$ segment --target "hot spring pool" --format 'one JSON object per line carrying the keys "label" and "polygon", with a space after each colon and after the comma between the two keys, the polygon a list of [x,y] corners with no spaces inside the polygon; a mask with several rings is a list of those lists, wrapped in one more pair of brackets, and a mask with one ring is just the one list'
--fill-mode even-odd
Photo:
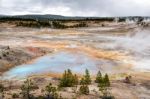
{"label": "hot spring pool", "polygon": [[84,73],[85,69],[89,69],[91,71],[89,72],[95,73],[100,69],[99,64],[100,66],[100,61],[93,59],[87,55],[83,53],[79,52],[75,53],[69,52],[59,52],[54,54],[44,56],[37,59],[33,62],[32,63],[20,65],[15,67],[8,71],[3,74],[3,78],[4,77],[11,79],[9,78],[19,78],[26,77],[32,75],[47,73],[62,73],[67,69],[71,69],[73,72],[81,74],[82,73]]}

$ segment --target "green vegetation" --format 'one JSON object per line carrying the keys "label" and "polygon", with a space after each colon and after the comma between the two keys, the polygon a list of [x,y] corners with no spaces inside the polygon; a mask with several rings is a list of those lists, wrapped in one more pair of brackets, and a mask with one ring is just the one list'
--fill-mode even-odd
{"label": "green vegetation", "polygon": [[15,93],[13,93],[12,96],[12,98],[19,98],[19,94]]}
{"label": "green vegetation", "polygon": [[78,84],[78,79],[77,75],[73,74],[72,73],[70,69],[66,70],[64,71],[66,72],[64,72],[59,84],[59,87],[72,87]]}
{"label": "green vegetation", "polygon": [[91,79],[90,74],[87,68],[85,71],[85,74],[81,80],[80,83],[82,86],[83,84],[87,85],[91,84]]}
{"label": "green vegetation", "polygon": [[27,79],[21,87],[22,92],[20,93],[24,96],[22,97],[26,99],[31,99],[33,96],[29,93],[32,91],[36,89],[37,89],[39,88],[35,85],[34,84],[31,80]]}
{"label": "green vegetation", "polygon": [[0,85],[0,98],[3,98],[4,96],[4,87],[1,83]]}
{"label": "green vegetation", "polygon": [[89,93],[89,89],[88,85],[81,85],[79,90],[81,95],[82,94],[88,95]]}
{"label": "green vegetation", "polygon": [[106,87],[109,87],[110,85],[110,83],[108,75],[109,74],[105,74],[104,79],[103,79]]}
{"label": "green vegetation", "polygon": [[72,28],[83,27],[87,27],[87,24],[84,22],[80,22],[77,24],[69,26],[65,25],[62,21],[18,21],[17,24],[17,26],[29,27],[34,28],[49,27],[50,28],[61,29]]}
{"label": "green vegetation", "polygon": [[88,69],[85,70],[85,74],[81,79],[80,83],[81,85],[79,90],[80,92],[80,94],[87,94],[85,95],[89,94],[89,89],[88,85],[91,84],[91,79],[90,74],[88,70]]}
{"label": "green vegetation", "polygon": [[118,22],[125,22],[127,20],[124,18],[119,18]]}
{"label": "green vegetation", "polygon": [[102,94],[102,99],[114,99],[113,95],[112,97],[109,91],[110,83],[109,79],[108,74],[105,74],[104,77],[102,77],[100,71],[99,71],[96,78],[98,79],[96,79],[98,84],[99,90]]}
{"label": "green vegetation", "polygon": [[34,20],[43,21],[62,21],[66,22],[71,21],[98,21],[102,22],[106,21],[110,22],[114,21],[114,17],[68,17],[56,15],[23,15],[21,16],[3,16],[1,17],[0,15],[0,21],[31,21],[29,20],[34,21]]}
{"label": "green vegetation", "polygon": [[4,87],[1,83],[0,85],[0,92],[1,94],[4,90]]}
{"label": "green vegetation", "polygon": [[[62,97],[59,93],[58,90],[59,92],[58,88],[64,88],[66,90],[64,87],[72,87],[72,90],[74,94],[75,92],[75,97],[77,97],[77,95],[83,95],[81,94],[88,95],[90,92],[89,86],[92,82],[89,71],[88,69],[85,70],[85,74],[80,80],[80,85],[78,85],[79,79],[77,75],[72,73],[73,72],[69,69],[67,70],[65,70],[63,74],[61,79],[59,81],[58,87],[57,85],[53,86],[52,83],[49,83],[45,88],[41,90],[42,95],[38,96],[34,96],[33,92],[38,89],[38,86],[35,84],[29,79],[26,80],[21,87],[21,89],[22,99],[62,99]],[[98,85],[99,91],[100,91],[100,95],[102,99],[114,99],[114,97],[110,94],[109,89],[110,91],[110,82],[108,74],[105,74],[103,77],[100,71],[98,71],[95,81]],[[4,97],[3,93],[4,91],[4,87],[1,83],[0,86],[0,92],[2,96],[0,97]],[[19,94],[15,93],[13,95],[12,93],[12,98],[20,98],[21,96]]]}
{"label": "green vegetation", "polygon": [[59,22],[52,22],[52,23],[53,28],[60,29],[64,29],[68,27],[63,24]]}
{"label": "green vegetation", "polygon": [[105,87],[109,87],[110,85],[110,81],[108,75],[109,74],[105,74],[103,78],[102,75],[100,71],[97,73],[97,74],[95,82],[99,84],[99,85],[103,85]]}
{"label": "green vegetation", "polygon": [[47,94],[47,98],[50,99],[58,99],[58,97],[57,88],[52,86],[52,84],[50,82],[45,88],[45,90]]}
{"label": "green vegetation", "polygon": [[88,27],[88,25],[84,22],[79,22],[81,23],[70,26],[66,26],[69,28],[73,28],[84,27]]}
{"label": "green vegetation", "polygon": [[51,23],[48,21],[19,21],[18,23],[17,21],[17,26],[30,27],[34,28],[33,27],[35,28],[46,27],[51,27]]}
{"label": "green vegetation", "polygon": [[102,81],[102,75],[100,71],[98,71],[96,78],[95,83],[101,83]]}

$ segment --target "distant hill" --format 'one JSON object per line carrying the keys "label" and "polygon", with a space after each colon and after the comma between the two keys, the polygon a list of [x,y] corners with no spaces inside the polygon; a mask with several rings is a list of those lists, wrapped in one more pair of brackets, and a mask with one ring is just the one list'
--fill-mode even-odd
{"label": "distant hill", "polygon": [[10,20],[17,19],[24,19],[39,20],[84,20],[84,19],[88,20],[89,18],[89,20],[93,19],[96,20],[94,19],[102,20],[111,21],[115,19],[113,18],[119,18],[124,20],[128,18],[128,19],[133,20],[138,19],[136,18],[141,19],[142,18],[146,19],[150,19],[150,17],[146,17],[136,16],[120,17],[72,17],[68,16],[54,15],[48,14],[44,15],[40,15],[37,14],[33,15],[18,15],[12,16],[4,15],[0,15],[0,19],[12,19]]}
{"label": "distant hill", "polygon": [[3,18],[16,18],[27,19],[42,20],[76,20],[91,19],[113,19],[110,17],[74,17],[68,16],[54,15],[49,14],[43,15],[39,15],[35,14],[37,15],[16,15],[14,16],[0,15],[1,20]]}
{"label": "distant hill", "polygon": [[0,15],[0,18],[5,17],[7,16],[5,15]]}
{"label": "distant hill", "polygon": [[87,17],[70,17],[66,16],[56,15],[46,14],[48,15],[18,15],[12,16],[0,15],[0,18],[15,18],[28,19],[41,20],[63,20],[76,19],[84,19]]}

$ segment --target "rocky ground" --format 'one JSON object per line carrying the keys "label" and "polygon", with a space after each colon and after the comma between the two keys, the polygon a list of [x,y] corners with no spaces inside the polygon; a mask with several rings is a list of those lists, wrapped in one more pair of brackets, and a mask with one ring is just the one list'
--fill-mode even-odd
{"label": "rocky ground", "polygon": [[[59,69],[63,71],[71,66],[74,72],[79,74],[79,76],[83,74],[83,72],[87,67],[91,72],[92,78],[95,79],[95,73],[99,70],[110,75],[111,83],[111,94],[117,99],[150,99],[150,84],[149,86],[150,79],[149,66],[147,65],[149,62],[149,56],[148,51],[149,45],[145,42],[148,42],[150,36],[145,33],[149,33],[149,29],[138,26],[134,24],[120,23],[105,23],[104,27],[94,24],[87,28],[62,29],[58,29],[40,28],[42,29],[32,28],[16,27],[12,25],[5,23],[0,23],[0,69],[1,81],[6,87],[5,93],[6,97],[3,99],[11,99],[13,93],[20,93],[20,88],[26,75],[21,79],[16,78],[21,76],[17,70],[18,67],[22,74],[30,73],[32,75],[28,75],[40,88],[32,92],[36,96],[44,94],[40,91],[51,81],[54,85],[57,85],[59,81],[58,79],[62,72],[53,72]],[[93,83],[89,86],[90,90],[90,95],[79,95],[74,92],[73,88],[67,88],[59,92],[65,98],[70,99],[75,96],[78,99],[99,99],[99,92],[96,84]],[[24,69],[29,69],[31,68],[21,68],[22,64],[25,67],[30,67],[34,66],[32,70],[36,71],[40,68],[42,72],[39,73]],[[132,76],[131,83],[125,83],[124,81],[125,77],[130,75]],[[49,55],[44,61],[39,61],[41,56],[46,56],[44,55]],[[11,77],[17,74],[17,77],[12,79]],[[139,34],[138,32],[142,33],[144,31],[144,36]],[[59,54],[63,52],[70,54]],[[38,66],[43,66],[44,68],[37,67]],[[43,70],[48,68],[48,71]],[[136,47],[140,45],[140,48]],[[143,37],[145,38],[143,41]]]}

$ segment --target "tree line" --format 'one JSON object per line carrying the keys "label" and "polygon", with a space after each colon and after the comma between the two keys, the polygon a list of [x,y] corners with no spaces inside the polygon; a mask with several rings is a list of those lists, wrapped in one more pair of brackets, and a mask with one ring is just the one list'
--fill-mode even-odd
{"label": "tree line", "polygon": [[45,27],[53,28],[58,29],[74,28],[83,27],[88,27],[88,25],[84,22],[79,22],[78,24],[72,25],[69,26],[64,24],[63,22],[59,21],[19,21],[18,23],[17,21],[17,26],[30,27],[38,28]]}

